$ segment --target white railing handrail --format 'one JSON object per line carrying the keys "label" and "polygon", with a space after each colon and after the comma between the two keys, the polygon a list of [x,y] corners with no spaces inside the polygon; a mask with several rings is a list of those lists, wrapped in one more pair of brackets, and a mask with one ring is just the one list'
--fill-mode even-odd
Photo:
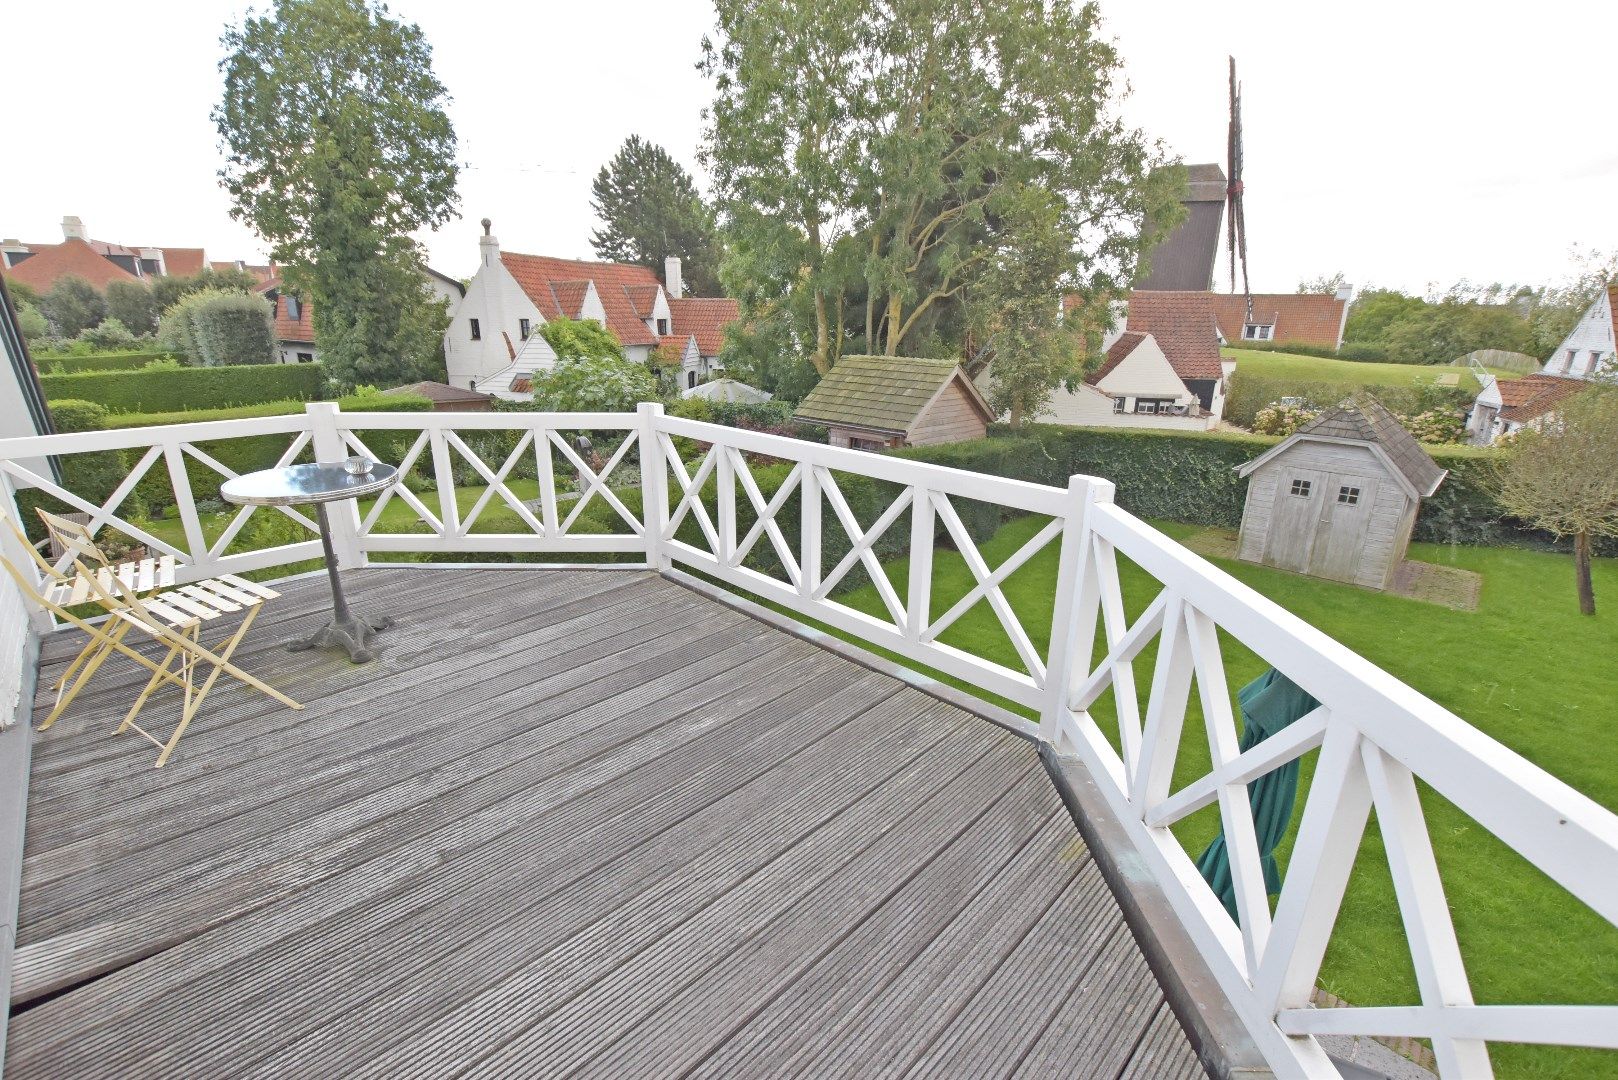
{"label": "white railing handrail", "polygon": [[[191,470],[234,474],[201,444],[277,434],[289,438],[280,462],[363,451],[379,431],[404,433],[410,444],[398,461],[401,472],[432,481],[421,496],[401,482],[362,514],[351,504],[331,517],[338,563],[362,566],[373,553],[469,552],[628,556],[655,569],[690,568],[1038,713],[1027,729],[1085,766],[1230,1000],[1280,1075],[1329,1076],[1335,1073],[1312,1036],[1338,1033],[1430,1038],[1444,1075],[1489,1075],[1486,1039],[1618,1047],[1618,1010],[1604,1006],[1474,1006],[1418,798],[1418,778],[1606,920],[1618,924],[1618,816],[1239,581],[1112,504],[1112,484],[1080,475],[1065,489],[664,415],[658,404],[634,413],[346,413],[333,403],[313,403],[300,414],[0,440],[0,504],[15,514],[15,489],[34,485],[90,514],[92,530],[110,525],[177,555],[185,577],[273,567],[319,555],[314,537],[252,552],[231,547],[255,508],[242,508],[210,543],[197,510]],[[1372,807],[1384,834],[1422,998],[1415,1006],[1317,1010],[1307,1007]],[[1322,703],[1320,708],[1243,754],[1219,646],[1223,630]],[[1273,914],[1265,896],[1245,784],[1277,766],[1319,750],[1296,826],[1298,839]],[[1174,823],[1215,804],[1229,847],[1240,923],[1230,919],[1173,833]],[[43,456],[143,450],[106,500],[96,504],[28,470]],[[952,500],[976,500],[1051,520],[998,567],[986,562]],[[1048,646],[1001,590],[1010,574],[1054,544],[1061,553]],[[171,483],[185,540],[176,547],[118,515],[123,501],[153,472]],[[940,640],[965,610],[984,603],[1004,629],[1017,661],[977,656]],[[1171,782],[1195,682],[1212,753],[1210,771],[1175,792]],[[970,592],[941,614],[931,608],[935,536],[946,537],[976,582]],[[1122,554],[1163,589],[1133,623],[1127,623],[1116,559]],[[894,485],[898,493],[874,520],[862,520],[842,489],[850,475]],[[877,546],[902,521],[909,525],[905,595],[889,583]],[[880,601],[874,613],[843,604],[837,591],[860,566]],[[389,499],[403,501],[428,532],[382,532],[380,521]],[[489,508],[506,508],[520,531],[492,533],[475,528]],[[761,487],[749,455],[779,460],[785,470],[772,490]],[[1148,646],[1157,648],[1151,686],[1137,687],[1132,663]],[[499,459],[484,461],[467,437],[504,432]],[[588,461],[568,436],[580,431],[612,435]],[[1115,705],[1110,739],[1090,709],[1110,689]],[[538,498],[518,499],[507,482],[531,467]],[[462,508],[453,478],[461,468],[482,494]],[[599,507],[616,532],[584,532],[590,506]],[[793,528],[778,518],[789,503],[800,511]],[[700,447],[682,458],[675,438]],[[296,509],[278,511],[310,528]]]}

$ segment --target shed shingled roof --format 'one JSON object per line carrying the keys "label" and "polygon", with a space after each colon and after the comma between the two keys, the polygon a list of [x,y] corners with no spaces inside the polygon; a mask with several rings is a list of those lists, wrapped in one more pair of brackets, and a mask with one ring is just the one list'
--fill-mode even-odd
{"label": "shed shingled roof", "polygon": [[1297,430],[1288,442],[1309,436],[1360,441],[1378,445],[1419,494],[1426,498],[1435,491],[1448,472],[1438,466],[1420,444],[1379,401],[1368,395],[1362,394],[1345,400],[1334,408],[1324,412]]}
{"label": "shed shingled roof", "polygon": [[[795,416],[818,424],[846,425],[896,433],[907,433],[940,390],[961,371],[956,361],[909,357],[881,356],[844,356],[797,408]],[[959,376],[974,401],[980,397],[963,373]],[[995,417],[984,407],[985,418],[992,421]]]}

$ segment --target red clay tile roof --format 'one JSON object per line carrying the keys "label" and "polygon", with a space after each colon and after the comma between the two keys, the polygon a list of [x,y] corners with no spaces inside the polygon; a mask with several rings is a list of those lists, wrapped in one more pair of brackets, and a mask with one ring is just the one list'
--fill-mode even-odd
{"label": "red clay tile roof", "polygon": [[195,248],[163,247],[164,266],[167,274],[173,276],[194,276],[202,271],[205,259],[203,248]]}
{"label": "red clay tile roof", "polygon": [[312,305],[306,301],[299,303],[299,319],[290,319],[287,301],[289,295],[284,290],[282,280],[277,277],[270,279],[259,286],[257,291],[271,299],[274,305],[274,330],[277,341],[286,342],[315,343],[316,339],[312,319]]}
{"label": "red clay tile roof", "polygon": [[677,339],[683,347],[684,338],[695,335],[699,352],[703,356],[718,356],[723,344],[725,327],[739,318],[739,307],[736,300],[725,298],[670,298],[668,302],[671,315],[671,338]]}
{"label": "red clay tile roof", "polygon": [[1608,287],[1609,316],[1612,321],[1609,325],[1618,326],[1618,284],[1613,284]]}
{"label": "red clay tile roof", "polygon": [[624,286],[624,291],[633,311],[642,319],[654,319],[655,302],[660,290],[657,286],[643,285]]}
{"label": "red clay tile roof", "polygon": [[1531,374],[1519,379],[1500,379],[1497,384],[1502,401],[1501,418],[1522,424],[1552,411],[1557,403],[1587,388],[1588,384],[1582,380],[1539,374]]}
{"label": "red clay tile roof", "polygon": [[1148,334],[1143,331],[1125,331],[1106,352],[1104,362],[1094,373],[1087,377],[1085,381],[1094,385],[1111,372],[1147,338]]}
{"label": "red clay tile roof", "polygon": [[98,290],[103,290],[113,281],[138,281],[137,277],[96,252],[88,242],[77,239],[70,239],[60,244],[38,246],[32,256],[4,272],[8,279],[19,281],[42,293],[47,291],[60,279],[67,276],[76,276],[85,280]]}
{"label": "red clay tile roof", "polygon": [[558,315],[571,319],[577,319],[581,316],[583,304],[589,292],[590,284],[589,280],[550,282],[550,290],[553,300],[555,314],[546,313],[547,318],[552,318]]}
{"label": "red clay tile roof", "polygon": [[1223,376],[1211,294],[1196,292],[1153,291],[1136,290],[1130,294],[1126,325],[1128,330],[1149,333],[1163,351],[1175,373],[1183,380],[1217,380]]}
{"label": "red clay tile roof", "polygon": [[656,286],[661,283],[650,269],[638,265],[565,259],[501,252],[502,263],[543,314],[557,301],[550,290],[553,283],[591,280],[606,314],[606,324],[623,345],[657,345],[658,338],[637,315],[624,287]]}
{"label": "red clay tile roof", "polygon": [[[1334,348],[1338,347],[1347,302],[1329,294],[1252,294],[1254,321],[1274,326],[1273,341],[1280,343],[1302,343]],[[1210,294],[1220,330],[1227,343],[1236,347],[1242,341],[1246,312],[1246,299],[1242,294]]]}

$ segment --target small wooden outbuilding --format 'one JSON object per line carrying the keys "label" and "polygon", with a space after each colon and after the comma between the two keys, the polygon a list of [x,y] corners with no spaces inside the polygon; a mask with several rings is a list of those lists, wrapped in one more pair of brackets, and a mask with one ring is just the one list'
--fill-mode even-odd
{"label": "small wooden outbuilding", "polygon": [[1319,415],[1277,446],[1235,470],[1249,480],[1238,547],[1240,559],[1377,589],[1386,589],[1406,551],[1421,499],[1432,495],[1447,474],[1388,410],[1372,397],[1361,395]]}
{"label": "small wooden outbuilding", "polygon": [[988,403],[955,361],[893,356],[843,356],[799,406],[793,419],[828,427],[831,445],[873,450],[981,439],[995,416]]}
{"label": "small wooden outbuilding", "polygon": [[428,398],[433,404],[434,411],[488,411],[492,408],[493,396],[434,381],[425,381],[384,390],[383,394],[414,394]]}

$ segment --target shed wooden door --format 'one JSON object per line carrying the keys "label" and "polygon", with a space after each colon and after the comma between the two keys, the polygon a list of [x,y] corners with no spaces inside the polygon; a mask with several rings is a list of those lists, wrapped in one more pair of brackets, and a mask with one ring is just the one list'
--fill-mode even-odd
{"label": "shed wooden door", "polygon": [[1311,569],[1311,554],[1323,508],[1328,475],[1323,471],[1294,467],[1282,467],[1268,529],[1264,561],[1279,568],[1307,574]]}
{"label": "shed wooden door", "polygon": [[1378,481],[1375,477],[1342,473],[1331,473],[1322,492],[1321,512],[1309,571],[1315,575],[1352,583],[1358,575],[1377,495]]}

